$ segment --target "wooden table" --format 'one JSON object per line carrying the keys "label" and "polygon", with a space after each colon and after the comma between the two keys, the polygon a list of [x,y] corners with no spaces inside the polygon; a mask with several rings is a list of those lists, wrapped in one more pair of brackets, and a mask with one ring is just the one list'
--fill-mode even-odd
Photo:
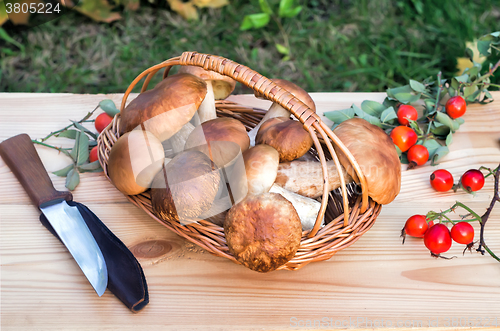
{"label": "wooden table", "polygon": [[[500,161],[500,93],[496,91],[494,104],[469,106],[464,124],[454,136],[451,151],[437,167],[426,166],[410,171],[403,167],[401,192],[394,202],[384,207],[373,228],[354,244],[327,261],[313,263],[298,271],[282,271],[260,274],[203,251],[163,227],[134,206],[107,181],[102,173],[84,174],[80,185],[74,192],[74,199],[85,204],[135,253],[142,265],[149,285],[150,304],[138,314],[132,314],[109,290],[99,299],[65,248],[38,221],[38,212],[4,162],[0,158],[0,184],[1,322],[2,330],[24,329],[77,330],[83,329],[116,330],[141,329],[205,330],[303,329],[316,327],[321,329],[387,327],[467,326],[467,322],[490,327],[495,318],[500,324],[500,264],[487,255],[462,253],[463,246],[454,244],[447,256],[458,256],[450,260],[432,258],[420,239],[408,238],[403,246],[399,235],[403,224],[410,215],[447,209],[458,199],[482,214],[492,197],[493,187],[492,179],[475,197],[464,193],[438,193],[432,190],[428,181],[430,173],[437,168],[447,168],[457,179],[465,170],[482,166],[495,167]],[[105,98],[112,98],[118,105],[122,95],[22,94],[0,94],[0,141],[23,132],[36,139],[68,124],[68,119],[78,120]],[[311,93],[320,112],[346,108],[367,99],[383,101],[384,93]],[[486,229],[486,240],[493,251],[500,253],[500,207],[496,207]],[[69,160],[55,151],[36,146],[48,171],[61,169]],[[248,95],[230,97],[235,102],[265,108],[270,104]],[[57,189],[64,189],[64,178],[50,175]],[[71,141],[58,138],[50,141],[70,147]]]}

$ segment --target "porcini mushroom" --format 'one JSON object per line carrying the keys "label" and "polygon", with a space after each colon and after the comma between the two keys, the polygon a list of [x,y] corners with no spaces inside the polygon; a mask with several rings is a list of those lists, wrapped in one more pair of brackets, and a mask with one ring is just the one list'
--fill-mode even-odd
{"label": "porcini mushroom", "polygon": [[[254,146],[256,143],[256,137],[261,125],[268,120],[275,117],[284,117],[289,118],[291,114],[290,112],[277,103],[273,102],[263,118],[253,129],[248,132],[250,139],[250,146]],[[295,84],[287,80],[281,79],[272,79],[272,81],[289,92],[301,101],[312,110],[316,112],[316,107],[314,102],[308,93],[304,90]],[[258,92],[254,92],[255,96],[261,99],[266,99],[263,95]]]}
{"label": "porcini mushroom", "polygon": [[228,76],[223,75],[213,71],[207,70],[197,66],[180,66],[178,73],[186,73],[194,75],[204,80],[207,85],[207,90],[206,95],[202,103],[198,109],[198,115],[200,123],[195,123],[195,126],[217,117],[216,115],[215,100],[221,100],[226,98],[231,94],[235,87],[236,83],[233,79]]}
{"label": "porcini mushroom", "polygon": [[280,158],[280,162],[288,162],[296,159],[304,155],[313,146],[313,141],[309,133],[305,130],[301,122],[282,117],[275,117],[263,123],[257,134],[256,140],[256,144],[266,144],[272,146],[279,152]]}
{"label": "porcini mushroom", "polygon": [[[316,161],[304,161],[294,160],[296,161],[279,163],[275,184],[287,190],[303,196],[315,199],[322,196],[324,183],[322,166],[320,162]],[[340,187],[341,184],[338,170],[333,160],[326,162],[329,180],[328,183],[328,191],[334,190]],[[348,175],[342,166],[342,172],[346,183],[353,181],[349,174]]]}
{"label": "porcini mushroom", "polygon": [[[382,129],[361,118],[352,118],[339,124],[333,131],[351,153],[353,155],[366,179],[368,194],[374,201],[380,204],[387,204],[393,201],[400,191],[401,179],[401,164],[392,140]],[[359,181],[357,176],[355,170],[343,152],[336,146],[334,146],[340,161],[349,175],[357,182]]]}
{"label": "porcini mushroom", "polygon": [[168,139],[178,132],[185,124],[189,122],[204,99],[207,90],[207,86],[205,82],[196,76],[188,74],[177,74],[168,77],[160,82],[152,89],[138,95],[121,113],[120,135],[136,129],[140,129],[150,131],[161,141]]}
{"label": "porcini mushroom", "polygon": [[294,257],[300,244],[302,231],[299,216],[290,202],[279,194],[268,193],[255,196],[250,196],[232,207],[226,215],[224,226],[225,236],[230,253],[242,264],[252,270],[260,272],[267,272],[275,270]]}
{"label": "porcini mushroom", "polygon": [[220,174],[211,161],[206,155],[198,151],[186,151],[177,155],[167,164],[163,168],[155,177],[152,184],[151,195],[151,202],[153,211],[159,218],[169,221],[179,221],[184,224],[189,222],[211,208],[219,187],[220,181]]}
{"label": "porcini mushroom", "polygon": [[235,202],[238,203],[249,196],[253,196],[268,192],[278,193],[290,201],[296,210],[300,218],[303,230],[310,230],[314,225],[321,206],[321,203],[313,199],[301,196],[280,187],[274,184],[276,177],[279,164],[279,153],[272,147],[264,144],[260,144],[249,149],[243,153],[244,167],[238,167],[232,173],[229,183]]}
{"label": "porcini mushroom", "polygon": [[147,131],[136,130],[123,134],[116,142],[111,149],[108,161],[107,168],[108,174],[111,181],[121,192],[127,195],[134,195],[142,193],[149,188],[153,179],[163,166],[165,156],[162,144],[153,134]]}
{"label": "porcini mushroom", "polygon": [[233,118],[225,117],[214,119],[205,122],[201,125],[195,128],[189,136],[185,144],[185,149],[195,149],[201,151],[211,158],[216,165],[221,168],[232,164],[237,156],[244,151],[248,149],[249,145],[249,140],[244,125],[239,121]]}

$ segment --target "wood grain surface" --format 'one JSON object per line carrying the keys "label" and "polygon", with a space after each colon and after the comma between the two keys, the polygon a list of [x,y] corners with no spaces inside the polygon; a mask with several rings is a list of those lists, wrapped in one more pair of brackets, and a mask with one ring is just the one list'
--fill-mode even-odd
{"label": "wood grain surface", "polygon": [[[462,256],[463,246],[455,244],[445,256],[457,256],[450,260],[432,258],[420,239],[408,238],[403,246],[399,237],[401,229],[409,215],[448,208],[458,199],[482,214],[492,198],[493,188],[491,179],[475,197],[462,192],[437,193],[431,189],[428,180],[430,173],[437,168],[447,168],[457,179],[465,170],[482,166],[495,167],[500,161],[500,92],[495,92],[493,104],[470,106],[464,118],[466,122],[454,136],[450,152],[437,167],[425,166],[409,171],[403,166],[401,193],[393,203],[384,207],[373,228],[353,245],[326,261],[309,264],[298,271],[279,271],[261,274],[205,252],[160,225],[134,206],[107,181],[102,173],[83,173],[81,183],[73,193],[74,200],[86,204],[129,247],[142,264],[149,286],[150,304],[137,314],[133,314],[107,290],[100,299],[63,245],[38,222],[39,213],[2,159],[0,165],[1,328],[5,330],[262,330],[365,328],[422,328],[493,327],[500,324],[500,264],[488,256],[468,252]],[[33,138],[40,138],[82,117],[103,99],[111,97],[118,105],[122,95],[93,95],[0,93],[0,141],[21,133],[27,133]],[[346,108],[367,99],[381,101],[384,93],[312,93],[319,113]],[[492,250],[500,254],[500,207],[496,207],[486,228],[486,240]],[[45,147],[36,146],[45,167],[51,172],[70,164],[67,157]],[[270,103],[242,94],[229,99],[246,105],[267,108]],[[56,137],[48,142],[69,148],[73,141]],[[64,190],[64,179],[50,174],[56,190]]]}

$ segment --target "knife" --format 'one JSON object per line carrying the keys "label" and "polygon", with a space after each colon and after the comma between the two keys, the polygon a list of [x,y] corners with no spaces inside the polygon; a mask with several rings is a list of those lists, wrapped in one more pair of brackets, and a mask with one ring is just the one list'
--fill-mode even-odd
{"label": "knife", "polygon": [[107,286],[108,280],[108,272],[103,255],[97,243],[77,207],[68,205],[66,201],[72,201],[72,194],[68,191],[56,191],[34,147],[30,137],[26,134],[19,134],[0,143],[0,155],[15,175],[33,202],[43,213],[73,257],[99,296],[103,294]]}

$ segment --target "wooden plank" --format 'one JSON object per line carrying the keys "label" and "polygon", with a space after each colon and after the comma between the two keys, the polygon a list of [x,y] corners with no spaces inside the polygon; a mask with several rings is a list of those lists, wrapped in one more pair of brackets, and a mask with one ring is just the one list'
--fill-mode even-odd
{"label": "wooden plank", "polygon": [[[130,203],[100,174],[83,174],[81,184],[74,192],[75,199],[90,207],[106,224],[139,258],[148,282],[151,303],[139,314],[132,314],[108,291],[98,298],[68,252],[38,221],[38,212],[0,158],[1,327],[6,330],[21,328],[35,330],[125,329],[220,330],[281,329],[305,328],[307,323],[324,322],[311,327],[334,330],[347,321],[355,321],[349,326],[360,328],[399,326],[460,326],[460,320],[473,326],[492,326],[493,318],[500,320],[500,267],[490,256],[467,253],[462,257],[462,247],[455,244],[446,256],[458,256],[452,260],[432,259],[420,239],[409,238],[403,246],[398,235],[408,215],[447,208],[457,199],[478,211],[483,211],[491,198],[493,188],[491,181],[474,197],[464,193],[437,193],[429,187],[428,176],[436,167],[426,166],[402,173],[402,191],[394,202],[384,207],[373,228],[352,246],[338,253],[331,260],[311,264],[298,271],[280,271],[267,274],[259,274],[197,248],[154,221]],[[13,94],[0,94],[0,141],[24,131],[36,138],[67,125],[68,118],[80,119],[102,99],[110,97],[118,103],[121,95]],[[500,102],[484,106],[471,106],[465,118],[465,123],[455,135],[451,151],[438,167],[448,169],[456,176],[468,169],[482,165],[494,167],[500,162],[499,138]],[[364,99],[383,100],[383,94],[351,93],[312,93],[320,112],[345,108]],[[493,211],[485,237],[493,251],[500,252],[500,207]],[[52,171],[65,164],[64,157],[45,148],[39,148],[45,166]],[[247,95],[231,97],[236,102],[263,108],[270,104]],[[64,179],[51,175],[57,189],[64,189]],[[500,100],[500,92],[493,95]]]}

